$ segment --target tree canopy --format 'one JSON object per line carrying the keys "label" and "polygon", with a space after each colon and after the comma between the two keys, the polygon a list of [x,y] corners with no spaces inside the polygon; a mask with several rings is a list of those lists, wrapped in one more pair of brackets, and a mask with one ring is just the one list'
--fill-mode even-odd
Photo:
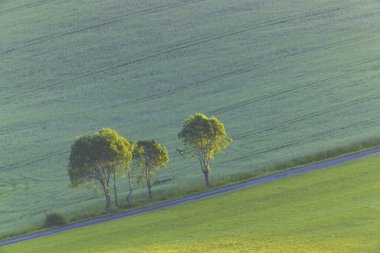
{"label": "tree canopy", "polygon": [[163,168],[167,166],[169,159],[168,151],[166,147],[158,143],[154,140],[148,140],[146,141],[140,141],[136,144],[134,152],[134,159],[137,166],[142,169],[142,174],[141,172],[140,177],[146,179],[149,196],[151,199],[153,196],[151,189],[152,186],[151,182],[156,172],[159,168]]}
{"label": "tree canopy", "polygon": [[115,180],[117,168],[125,168],[132,158],[133,145],[127,141],[124,137],[118,135],[116,131],[112,129],[105,128],[92,135],[85,135],[78,138],[71,147],[71,152],[69,160],[68,172],[72,186],[76,187],[84,185],[89,182],[97,181],[101,184],[106,200],[106,207],[107,209],[111,208],[111,199],[109,189],[110,180],[113,175],[114,179],[115,201],[117,205],[116,184]]}
{"label": "tree canopy", "polygon": [[197,157],[200,163],[201,169],[205,177],[205,181],[206,185],[210,185],[208,175],[211,170],[210,164],[210,160],[214,160],[214,153],[220,153],[232,142],[232,138],[228,135],[222,122],[213,116],[209,118],[205,115],[201,113],[197,113],[185,119],[183,127],[177,137],[184,143],[184,149],[180,149],[179,151],[183,156]]}

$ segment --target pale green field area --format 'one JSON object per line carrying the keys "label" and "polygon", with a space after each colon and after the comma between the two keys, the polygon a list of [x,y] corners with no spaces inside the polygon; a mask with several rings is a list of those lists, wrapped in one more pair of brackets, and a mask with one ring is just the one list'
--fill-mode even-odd
{"label": "pale green field area", "polygon": [[379,252],[380,246],[380,183],[380,155],[326,169],[288,178],[267,184],[176,207],[106,223],[0,248],[0,253],[27,252],[58,252],[96,253],[107,252],[111,253],[132,252],[271,252],[301,252],[326,253]]}
{"label": "pale green field area", "polygon": [[[82,211],[103,209],[103,196],[96,196],[93,190],[84,189],[79,191],[68,189],[69,180],[66,169],[70,147],[77,135],[93,133],[103,127],[114,128],[130,140],[153,138],[167,146],[172,156],[169,167],[157,176],[161,183],[153,186],[153,191],[160,193],[203,180],[197,162],[184,160],[174,153],[180,144],[176,137],[186,116],[198,112],[218,116],[235,141],[223,156],[217,156],[212,166],[211,181],[227,175],[255,170],[273,163],[376,136],[380,134],[380,2],[375,0],[289,0],[277,1],[243,0],[230,1],[224,0],[81,0],[1,0],[0,5],[0,151],[0,234],[40,224],[46,212],[57,210],[68,216],[74,216]],[[145,190],[141,184],[136,184],[136,197],[145,197]],[[120,196],[125,197],[126,180],[120,183]]]}

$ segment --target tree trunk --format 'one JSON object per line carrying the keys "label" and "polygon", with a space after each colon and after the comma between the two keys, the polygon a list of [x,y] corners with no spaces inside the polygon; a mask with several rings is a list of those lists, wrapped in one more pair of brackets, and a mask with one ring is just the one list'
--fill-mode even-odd
{"label": "tree trunk", "polygon": [[111,200],[110,194],[109,193],[109,189],[105,187],[103,187],[105,198],[106,204],[105,209],[110,210],[112,205]]}
{"label": "tree trunk", "polygon": [[110,210],[112,206],[111,202],[111,198],[109,194],[110,193],[106,194],[106,207],[104,207],[108,210]]}
{"label": "tree trunk", "polygon": [[153,198],[153,195],[151,189],[151,183],[149,178],[147,178],[147,186],[150,200],[151,199]]}
{"label": "tree trunk", "polygon": [[111,209],[111,204],[112,206],[111,199],[111,198],[109,194],[109,188],[107,182],[108,181],[104,182],[100,176],[98,179],[102,186],[105,197],[106,204],[105,209],[107,210]]}
{"label": "tree trunk", "polygon": [[205,160],[203,155],[199,154],[198,156],[200,165],[205,178],[205,183],[207,187],[211,186],[211,184],[210,184],[208,175],[209,173],[209,165],[207,161]]}
{"label": "tree trunk", "polygon": [[126,197],[126,200],[129,205],[130,203],[130,198],[132,194],[132,189],[133,191],[132,187],[131,178],[131,172],[129,171],[127,172],[128,176],[129,188],[129,192]]}
{"label": "tree trunk", "polygon": [[203,171],[205,179],[205,183],[207,187],[208,185],[208,187],[212,185],[210,184],[208,174],[209,174],[208,171]]}
{"label": "tree trunk", "polygon": [[116,179],[116,172],[113,173],[114,188],[115,202],[115,206],[118,207],[119,207],[119,204],[117,194]]}

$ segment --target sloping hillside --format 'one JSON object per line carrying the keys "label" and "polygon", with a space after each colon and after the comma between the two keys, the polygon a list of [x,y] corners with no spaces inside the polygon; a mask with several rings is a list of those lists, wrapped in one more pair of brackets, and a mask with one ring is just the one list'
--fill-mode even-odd
{"label": "sloping hillside", "polygon": [[[180,142],[175,138],[185,117],[195,112],[202,112],[220,117],[235,141],[223,156],[218,157],[213,164],[212,180],[220,176],[253,170],[271,163],[375,136],[380,132],[380,29],[380,1],[331,0],[316,1],[286,0],[282,1],[172,0],[114,0],[108,1],[6,0],[0,2],[1,27],[0,32],[0,203],[0,233],[16,230],[40,222],[45,211],[56,210],[69,214],[92,208],[102,208],[103,202],[90,190],[75,191],[68,189],[67,165],[69,148],[77,135],[92,133],[103,127],[114,128],[131,140],[154,138],[168,147],[172,157],[169,167],[158,176],[164,182],[155,186],[155,191],[162,191],[203,179],[196,162],[183,160],[174,153]],[[122,195],[125,188],[119,187]]]}

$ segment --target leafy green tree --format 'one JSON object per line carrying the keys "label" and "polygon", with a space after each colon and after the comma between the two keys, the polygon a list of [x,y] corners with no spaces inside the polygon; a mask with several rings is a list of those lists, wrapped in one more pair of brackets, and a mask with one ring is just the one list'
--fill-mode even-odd
{"label": "leafy green tree", "polygon": [[115,197],[115,204],[117,207],[119,206],[117,194],[116,180],[116,176],[119,175],[119,176],[124,175],[124,168],[128,168],[133,155],[133,149],[134,145],[123,137],[119,135],[115,130],[111,129],[102,129],[97,133],[102,139],[105,144],[105,154],[103,161],[113,172],[114,193]]}
{"label": "leafy green tree", "polygon": [[208,117],[201,113],[197,113],[185,119],[183,127],[177,137],[184,143],[184,148],[179,150],[179,153],[186,157],[197,157],[199,161],[201,169],[204,175],[206,185],[210,187],[209,174],[211,169],[210,164],[210,160],[214,160],[214,153],[222,153],[225,148],[232,142],[232,138],[228,135],[222,122],[215,117]]}
{"label": "leafy green tree", "polygon": [[151,200],[153,196],[151,189],[152,185],[152,180],[155,174],[158,169],[166,167],[169,161],[169,157],[167,148],[153,140],[146,141],[138,141],[134,150],[134,158],[136,165],[142,170],[142,174],[138,175],[146,180],[149,196]]}
{"label": "leafy green tree", "polygon": [[119,136],[115,130],[106,128],[99,131],[94,135],[85,135],[78,138],[71,147],[71,152],[69,160],[68,172],[72,186],[75,187],[82,186],[92,182],[99,182],[102,187],[105,196],[106,204],[106,209],[111,209],[110,183],[112,177],[114,182],[115,203],[117,207],[118,205],[116,182],[116,177],[118,169],[127,167],[128,163],[132,158],[132,145],[123,137]]}

